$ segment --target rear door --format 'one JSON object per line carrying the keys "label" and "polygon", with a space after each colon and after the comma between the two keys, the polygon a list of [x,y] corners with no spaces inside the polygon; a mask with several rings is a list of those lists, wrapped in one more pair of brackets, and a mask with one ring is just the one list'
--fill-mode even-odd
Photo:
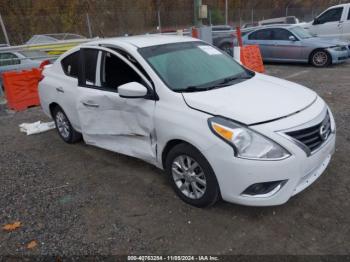
{"label": "rear door", "polygon": [[272,30],[270,29],[262,29],[253,32],[247,36],[247,39],[246,44],[251,45],[259,45],[263,59],[266,60],[270,60],[273,58],[272,55],[273,47],[274,45],[272,35]]}
{"label": "rear door", "polygon": [[[273,38],[274,45],[272,49],[272,58],[277,61],[298,61],[302,60],[302,42],[293,34],[288,30],[283,28],[276,28],[272,30]],[[296,41],[289,40],[292,35],[294,37]]]}
{"label": "rear door", "polygon": [[315,34],[321,37],[338,38],[342,36],[343,30],[343,25],[342,19],[344,8],[345,7],[335,7],[337,8],[332,8],[327,10],[319,16],[313,24],[309,29],[312,34]]}
{"label": "rear door", "polygon": [[[124,57],[116,52],[102,47],[100,48],[82,48],[82,73],[79,79],[79,95],[77,101],[77,109],[79,116],[83,136],[86,143],[100,147],[105,149],[139,158],[149,162],[154,163],[156,158],[156,146],[154,127],[154,118],[155,101],[150,99],[133,99],[121,98],[118,93],[118,87],[124,84],[132,82],[138,82],[149,88],[152,88],[148,81],[137,68]],[[97,55],[96,61],[88,58],[92,55]]]}

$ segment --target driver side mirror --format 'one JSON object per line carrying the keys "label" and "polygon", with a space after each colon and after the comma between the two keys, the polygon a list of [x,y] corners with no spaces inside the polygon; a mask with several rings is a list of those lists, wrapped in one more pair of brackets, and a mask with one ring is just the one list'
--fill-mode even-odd
{"label": "driver side mirror", "polygon": [[315,18],[313,22],[313,25],[317,25],[321,23],[320,22],[318,18]]}
{"label": "driver side mirror", "polygon": [[297,41],[298,40],[294,37],[296,36],[291,36],[290,35],[289,40],[295,42],[293,41]]}
{"label": "driver side mirror", "polygon": [[118,92],[120,97],[123,98],[131,98],[129,99],[144,98],[148,93],[148,89],[143,85],[137,82],[131,82],[126,84],[125,84],[118,87]]}

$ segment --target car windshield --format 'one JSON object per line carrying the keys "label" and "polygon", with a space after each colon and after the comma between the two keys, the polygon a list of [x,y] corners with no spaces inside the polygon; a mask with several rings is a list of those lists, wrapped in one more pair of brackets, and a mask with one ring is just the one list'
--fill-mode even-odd
{"label": "car windshield", "polygon": [[140,53],[171,90],[178,92],[194,92],[205,91],[216,88],[219,88],[231,85],[236,81],[250,78],[255,74],[245,69],[230,57],[217,49],[207,44],[199,42],[188,42],[169,44],[138,49]]}
{"label": "car windshield", "polygon": [[314,36],[312,35],[306,30],[301,27],[297,26],[290,29],[290,30],[300,38],[303,39],[311,38]]}

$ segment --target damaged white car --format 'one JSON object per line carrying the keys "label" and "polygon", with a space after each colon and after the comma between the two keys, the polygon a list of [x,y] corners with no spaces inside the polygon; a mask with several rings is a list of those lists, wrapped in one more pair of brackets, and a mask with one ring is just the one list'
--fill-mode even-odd
{"label": "damaged white car", "polygon": [[280,205],[307,187],[320,177],[328,165],[335,148],[335,123],[330,109],[316,93],[302,86],[269,76],[251,72],[217,49],[199,40],[186,37],[150,35],[100,40],[77,47],[66,53],[53,64],[45,68],[39,90],[43,111],[54,119],[59,134],[66,143],[73,143],[83,139],[88,144],[142,159],[166,170],[175,191],[187,203],[200,207],[209,206],[221,198],[226,201],[245,205],[258,206]]}

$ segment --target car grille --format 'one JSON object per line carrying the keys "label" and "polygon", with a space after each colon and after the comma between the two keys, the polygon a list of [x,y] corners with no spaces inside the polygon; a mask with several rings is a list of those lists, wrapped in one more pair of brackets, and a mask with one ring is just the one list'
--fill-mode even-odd
{"label": "car grille", "polygon": [[304,129],[285,133],[289,136],[300,142],[304,145],[309,149],[311,153],[318,149],[329,137],[331,133],[331,123],[329,114],[327,111],[327,114],[325,118],[322,122],[317,125]]}

